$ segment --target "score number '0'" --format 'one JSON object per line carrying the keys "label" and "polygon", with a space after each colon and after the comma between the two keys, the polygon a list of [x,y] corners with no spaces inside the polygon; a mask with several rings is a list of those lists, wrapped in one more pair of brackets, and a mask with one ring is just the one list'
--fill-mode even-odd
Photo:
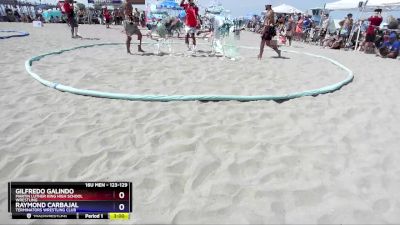
{"label": "score number '0'", "polygon": [[[119,195],[118,195],[120,199],[124,199],[125,195],[125,193],[123,192],[119,192]],[[119,210],[122,211],[125,209],[125,205],[123,204],[119,204]]]}

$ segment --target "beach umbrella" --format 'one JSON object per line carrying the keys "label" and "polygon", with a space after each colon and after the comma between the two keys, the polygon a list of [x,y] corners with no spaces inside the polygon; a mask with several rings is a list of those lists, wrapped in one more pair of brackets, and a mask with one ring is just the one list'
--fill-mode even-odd
{"label": "beach umbrella", "polygon": [[274,7],[273,8],[274,12],[278,13],[295,14],[299,13],[303,13],[302,11],[292,6],[284,4],[281,4],[281,5]]}

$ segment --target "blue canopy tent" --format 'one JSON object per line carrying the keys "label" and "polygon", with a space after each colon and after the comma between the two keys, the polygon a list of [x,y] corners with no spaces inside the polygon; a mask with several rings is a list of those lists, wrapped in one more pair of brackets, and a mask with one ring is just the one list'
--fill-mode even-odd
{"label": "blue canopy tent", "polygon": [[161,11],[166,11],[169,15],[174,16],[180,16],[183,9],[176,1],[172,0],[165,0],[163,1],[157,5],[157,9]]}
{"label": "blue canopy tent", "polygon": [[88,4],[96,4],[94,3],[103,4],[122,4],[122,0],[110,0],[112,1],[106,0],[99,0],[101,1],[97,0],[98,1],[92,0],[88,0]]}
{"label": "blue canopy tent", "polygon": [[149,17],[147,18],[151,20],[153,19],[160,20],[168,16],[168,13],[166,12],[150,12],[147,17]]}
{"label": "blue canopy tent", "polygon": [[181,10],[182,10],[182,9],[178,3],[176,1],[172,0],[165,0],[159,4],[157,8],[164,9]]}
{"label": "blue canopy tent", "polygon": [[186,16],[186,12],[183,10],[182,9],[179,13],[178,18],[180,19],[184,19]]}

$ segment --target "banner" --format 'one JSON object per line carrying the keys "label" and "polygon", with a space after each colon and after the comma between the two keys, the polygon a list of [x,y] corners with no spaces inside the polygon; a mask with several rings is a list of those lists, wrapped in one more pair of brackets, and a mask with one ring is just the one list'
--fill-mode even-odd
{"label": "banner", "polygon": [[[122,0],[88,0],[88,3],[91,4],[122,4]],[[133,0],[132,3],[134,4],[141,5],[145,5],[145,0]]]}
{"label": "banner", "polygon": [[122,4],[122,0],[88,0],[89,5],[90,3],[93,4]]}

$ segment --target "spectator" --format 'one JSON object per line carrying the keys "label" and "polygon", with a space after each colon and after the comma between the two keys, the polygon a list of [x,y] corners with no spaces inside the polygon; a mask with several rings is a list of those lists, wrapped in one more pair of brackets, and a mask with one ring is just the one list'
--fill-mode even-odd
{"label": "spectator", "polygon": [[306,15],[308,16],[305,16],[303,23],[303,31],[306,31],[310,29],[312,24],[312,22],[310,16]]}
{"label": "spectator", "polygon": [[278,43],[281,45],[286,45],[287,39],[287,28],[285,22],[285,17],[280,17],[277,21],[277,26],[276,28],[278,36]]}
{"label": "spectator", "polygon": [[399,55],[400,43],[398,40],[397,35],[395,32],[392,32],[389,37],[389,40],[383,43],[379,50],[380,56],[382,56],[384,58],[389,58],[396,59],[398,56]]}
{"label": "spectator", "polygon": [[297,39],[300,39],[302,35],[303,31],[303,26],[304,18],[301,14],[298,18],[296,29],[296,31],[295,29]]}
{"label": "spectator", "polygon": [[77,13],[78,17],[78,23],[84,23],[84,21],[85,11],[83,9],[79,9]]}
{"label": "spectator", "polygon": [[320,33],[320,45],[323,45],[323,42],[328,32],[329,25],[330,21],[329,16],[328,14],[324,14],[323,18],[322,19],[322,25]]}
{"label": "spectator", "polygon": [[119,25],[119,18],[118,13],[119,15],[119,9],[114,9],[113,13],[112,13],[114,20],[115,25]]}
{"label": "spectator", "polygon": [[21,22],[27,23],[25,22],[27,22],[27,18],[25,14],[26,13],[22,13],[21,18]]}
{"label": "spectator", "polygon": [[13,12],[12,9],[8,8],[5,9],[6,15],[6,21],[9,22],[15,22],[15,17]]}
{"label": "spectator", "polygon": [[293,45],[292,44],[292,41],[294,33],[295,33],[295,29],[296,25],[292,16],[290,17],[289,17],[286,27],[286,35],[288,42],[289,46]]}
{"label": "spectator", "polygon": [[103,10],[103,14],[106,26],[106,28],[110,28],[110,25],[112,17],[110,12],[108,10],[106,6],[104,6]]}
{"label": "spectator", "polygon": [[341,25],[342,23],[342,27],[340,31],[340,36],[344,38],[348,38],[350,35],[353,25],[353,16],[352,14],[348,14],[343,21],[340,22]]}
{"label": "spectator", "polygon": [[389,16],[388,19],[388,29],[398,29],[399,27],[399,21],[395,18],[393,16]]}
{"label": "spectator", "polygon": [[121,9],[119,9],[118,14],[118,19],[119,21],[118,25],[122,24],[124,13],[123,15],[123,10]]}
{"label": "spectator", "polygon": [[21,17],[18,11],[18,9],[15,9],[14,12],[15,21],[18,22],[22,21],[21,20]]}
{"label": "spectator", "polygon": [[367,20],[370,22],[370,23],[367,30],[366,35],[365,49],[365,53],[373,53],[375,49],[375,44],[374,44],[376,37],[376,30],[379,29],[380,24],[382,23],[383,19],[381,15],[382,10],[380,9],[376,9],[375,12],[376,13]]}

